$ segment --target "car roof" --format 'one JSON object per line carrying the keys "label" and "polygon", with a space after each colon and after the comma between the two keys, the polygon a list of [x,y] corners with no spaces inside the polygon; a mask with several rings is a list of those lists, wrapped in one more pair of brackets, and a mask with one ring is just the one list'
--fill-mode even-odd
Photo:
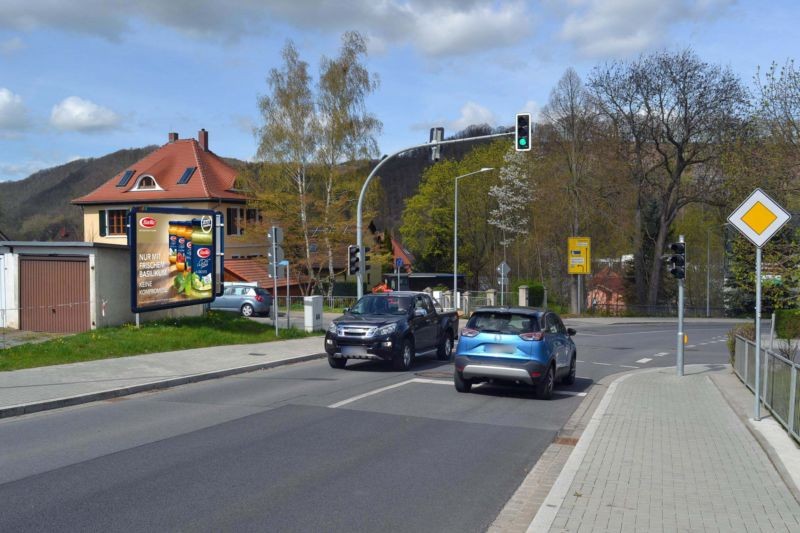
{"label": "car roof", "polygon": [[392,292],[387,292],[373,293],[369,295],[374,296],[387,297],[398,296],[415,296],[421,294],[427,294],[420,291],[390,291]]}
{"label": "car roof", "polygon": [[516,306],[482,306],[475,309],[472,313],[485,312],[499,312],[514,313],[535,315],[536,317],[540,317],[548,311],[532,307]]}

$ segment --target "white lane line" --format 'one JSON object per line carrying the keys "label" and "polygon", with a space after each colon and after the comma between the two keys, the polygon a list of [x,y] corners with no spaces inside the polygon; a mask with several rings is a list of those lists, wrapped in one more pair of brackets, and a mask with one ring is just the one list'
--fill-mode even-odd
{"label": "white lane line", "polygon": [[668,355],[668,352],[661,352],[653,355],[656,357],[662,357]]}
{"label": "white lane line", "polygon": [[612,364],[599,362],[591,362],[592,364],[606,366],[612,366]]}
{"label": "white lane line", "polygon": [[398,383],[377,389],[344,400],[327,406],[330,408],[337,408],[359,400],[367,397],[412,383],[419,383],[436,384],[452,386],[454,382],[448,381],[421,378],[414,378]]}
{"label": "white lane line", "polygon": [[623,365],[617,365],[620,367],[627,368],[636,369],[641,368],[637,366]]}
{"label": "white lane line", "polygon": [[330,408],[337,408],[370,396],[389,390],[400,387],[407,384],[411,383],[415,381],[415,379],[409,379],[409,380],[398,383],[377,389],[373,390],[369,392],[358,395],[339,402],[337,402],[328,406]]}
{"label": "white lane line", "polygon": [[564,395],[580,397],[584,397],[588,394],[585,392],[565,391],[555,390],[554,389],[553,394],[558,395]]}
{"label": "white lane line", "polygon": [[653,360],[650,358],[643,358],[641,359],[636,361],[636,363],[643,364],[645,364]]}
{"label": "white lane line", "polygon": [[687,349],[696,348],[696,345],[687,345]]}
{"label": "white lane line", "polygon": [[576,362],[580,363],[584,363],[584,361],[582,360],[576,360]]}

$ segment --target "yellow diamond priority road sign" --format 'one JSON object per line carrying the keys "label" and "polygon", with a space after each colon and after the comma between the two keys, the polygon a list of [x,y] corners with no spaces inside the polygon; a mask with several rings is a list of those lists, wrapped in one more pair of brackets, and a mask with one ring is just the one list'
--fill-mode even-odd
{"label": "yellow diamond priority road sign", "polygon": [[774,234],[778,232],[792,216],[760,189],[756,189],[727,219],[733,225],[745,236],[759,248],[763,246]]}

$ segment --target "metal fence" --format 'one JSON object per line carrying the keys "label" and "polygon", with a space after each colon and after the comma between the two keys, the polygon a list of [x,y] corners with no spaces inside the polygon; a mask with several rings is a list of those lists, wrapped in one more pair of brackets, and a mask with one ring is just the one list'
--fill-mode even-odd
{"label": "metal fence", "polygon": [[[785,427],[791,436],[800,441],[800,389],[798,381],[798,373],[800,365],[761,346],[761,398],[764,404],[778,421]],[[733,367],[735,372],[748,388],[754,391],[755,383],[755,343],[737,335],[735,339],[735,346]]]}

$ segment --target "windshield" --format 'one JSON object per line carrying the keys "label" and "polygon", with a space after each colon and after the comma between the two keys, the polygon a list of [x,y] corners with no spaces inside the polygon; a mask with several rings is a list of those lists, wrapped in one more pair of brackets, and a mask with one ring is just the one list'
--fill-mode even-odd
{"label": "windshield", "polygon": [[389,315],[405,315],[414,305],[413,298],[409,297],[405,297],[378,295],[368,295],[361,298],[349,311],[351,314],[358,315],[386,314]]}
{"label": "windshield", "polygon": [[490,332],[506,334],[517,334],[541,331],[536,316],[520,313],[498,312],[476,312],[470,318],[466,327],[472,329],[483,332]]}

